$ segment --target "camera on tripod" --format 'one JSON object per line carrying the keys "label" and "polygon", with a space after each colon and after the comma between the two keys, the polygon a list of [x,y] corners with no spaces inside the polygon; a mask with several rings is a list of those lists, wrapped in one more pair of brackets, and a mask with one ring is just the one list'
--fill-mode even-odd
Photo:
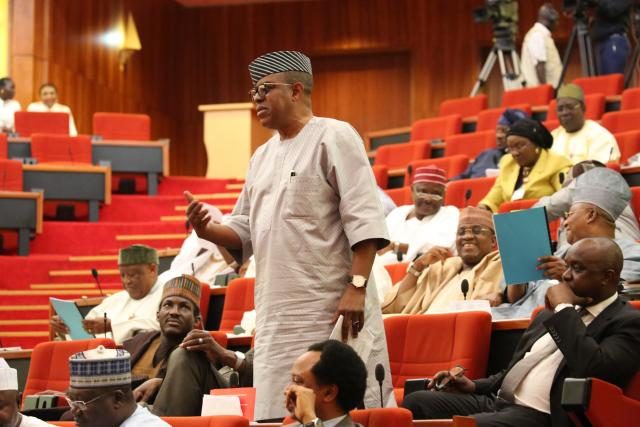
{"label": "camera on tripod", "polygon": [[595,0],[563,0],[562,6],[563,10],[573,12],[575,16],[581,16],[585,13],[588,8],[598,6],[597,1]]}
{"label": "camera on tripod", "polygon": [[474,23],[491,23],[493,28],[493,34],[495,42],[501,49],[510,50],[515,49],[515,36],[517,32],[518,18],[518,5],[517,0],[486,0],[484,7],[474,9],[473,14]]}

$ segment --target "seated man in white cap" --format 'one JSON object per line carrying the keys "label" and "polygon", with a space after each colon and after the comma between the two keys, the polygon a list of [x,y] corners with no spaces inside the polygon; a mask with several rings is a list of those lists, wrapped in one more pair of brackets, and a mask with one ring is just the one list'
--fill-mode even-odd
{"label": "seated man in white cap", "polygon": [[166,427],[170,425],[152,414],[146,409],[136,404],[131,388],[131,375],[130,354],[124,349],[109,349],[99,346],[98,348],[74,354],[69,358],[70,385],[66,393],[66,398],[77,426],[82,427]]}
{"label": "seated man in white cap", "polygon": [[142,332],[122,344],[131,355],[132,374],[134,380],[150,378],[134,390],[135,400],[154,404],[153,413],[165,416],[195,416],[201,413],[202,394],[207,394],[213,388],[228,387],[228,380],[225,374],[230,373],[229,369],[215,370],[215,365],[231,366],[239,372],[240,386],[251,386],[252,378],[252,352],[246,355],[233,352],[225,349],[215,342],[208,332],[193,328],[201,323],[199,305],[201,286],[192,276],[183,275],[168,281],[164,286],[161,303],[157,314],[161,331]]}
{"label": "seated man in white cap", "polygon": [[5,359],[0,358],[0,426],[17,427],[32,427],[51,426],[51,425],[37,418],[24,415],[19,412],[19,400],[17,370],[9,367]]}
{"label": "seated man in white cap", "polygon": [[[124,290],[107,297],[87,314],[84,321],[84,328],[91,334],[104,334],[106,322],[106,332],[112,332],[113,339],[118,344],[134,335],[139,330],[160,330],[156,315],[162,293],[162,284],[158,279],[158,267],[159,261],[157,251],[150,247],[143,245],[134,245],[120,250],[118,259],[118,263]],[[68,328],[58,316],[53,316],[50,323],[54,331],[60,335],[68,334]]]}
{"label": "seated man in white cap", "polygon": [[572,203],[564,224],[566,232],[568,245],[559,248],[554,255],[540,258],[538,268],[544,271],[547,280],[540,280],[526,284],[509,285],[509,301],[513,305],[505,305],[491,309],[495,318],[529,317],[534,308],[545,303],[544,296],[548,288],[557,284],[568,267],[564,259],[569,246],[585,238],[602,237],[614,239],[623,253],[623,265],[620,277],[624,285],[640,282],[640,244],[624,237],[616,237],[616,220],[628,205],[631,195],[628,185],[620,174],[608,168],[596,168],[577,177],[575,187],[572,192]]}
{"label": "seated man in white cap", "polygon": [[568,84],[561,87],[558,92],[556,109],[560,126],[552,131],[553,140],[552,151],[566,157],[574,164],[587,160],[597,160],[603,163],[619,161],[621,154],[615,137],[605,128],[593,120],[585,120],[585,111],[584,94],[580,86],[573,84]]}
{"label": "seated man in white cap", "polygon": [[[393,210],[386,218],[391,244],[377,252],[376,262],[383,265],[395,263],[402,261],[411,261],[418,255],[436,246],[448,248],[451,252],[455,251],[456,229],[458,221],[459,211],[455,206],[443,206],[447,179],[445,171],[434,166],[424,166],[416,169],[413,177],[412,190],[413,204],[401,206]],[[405,253],[400,261],[398,253]]]}
{"label": "seated man in white cap", "polygon": [[499,254],[496,248],[496,241],[491,212],[477,207],[467,207],[461,211],[457,232],[456,244],[458,256],[453,257],[447,248],[433,247],[411,264],[405,277],[387,294],[382,306],[383,313],[421,314],[447,311],[451,302],[465,299],[460,287],[463,280],[468,282],[468,299],[488,299],[493,306],[502,303],[500,285],[503,280],[502,267]]}

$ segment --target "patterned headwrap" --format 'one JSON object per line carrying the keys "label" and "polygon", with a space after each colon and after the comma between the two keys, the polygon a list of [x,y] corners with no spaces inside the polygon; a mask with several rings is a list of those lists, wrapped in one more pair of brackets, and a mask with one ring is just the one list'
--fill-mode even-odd
{"label": "patterned headwrap", "polygon": [[300,52],[294,51],[278,51],[265,54],[253,60],[248,67],[251,79],[254,85],[261,79],[269,75],[284,72],[294,71],[306,73],[312,75],[312,68],[310,59],[305,55]]}
{"label": "patterned headwrap", "polygon": [[427,166],[416,168],[413,178],[412,184],[421,183],[430,183],[437,184],[445,186],[447,181],[446,173],[444,170],[432,165]]}
{"label": "patterned headwrap", "polygon": [[166,282],[163,289],[162,297],[161,301],[170,296],[177,296],[182,297],[192,302],[194,306],[199,307],[201,294],[201,286],[199,282],[195,277],[188,275],[181,275],[183,276],[173,278]]}
{"label": "patterned headwrap", "polygon": [[131,384],[131,370],[130,355],[125,349],[108,349],[101,345],[94,349],[73,354],[69,359],[70,381],[70,386],[76,388],[99,388],[117,386],[125,386]]}

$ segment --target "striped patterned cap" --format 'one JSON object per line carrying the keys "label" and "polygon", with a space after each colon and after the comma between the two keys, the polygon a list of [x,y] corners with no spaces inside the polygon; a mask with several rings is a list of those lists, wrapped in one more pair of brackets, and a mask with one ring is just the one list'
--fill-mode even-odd
{"label": "striped patterned cap", "polygon": [[432,165],[427,166],[416,168],[414,175],[412,184],[421,183],[432,183],[441,185],[445,186],[447,181],[446,173],[444,170]]}
{"label": "striped patterned cap", "polygon": [[100,388],[116,386],[123,386],[131,384],[131,370],[130,355],[125,349],[108,349],[101,345],[97,348],[73,354],[69,359],[70,381],[70,386],[76,388]]}
{"label": "striped patterned cap", "polygon": [[269,75],[284,72],[294,71],[306,73],[312,75],[312,68],[310,59],[305,55],[300,52],[294,51],[277,51],[262,55],[252,61],[248,67],[251,79],[254,85],[261,79]]}
{"label": "striped patterned cap", "polygon": [[183,275],[171,279],[165,283],[162,296],[162,300],[170,296],[179,296],[189,300],[197,307],[199,307],[201,294],[201,286],[199,280],[190,275]]}

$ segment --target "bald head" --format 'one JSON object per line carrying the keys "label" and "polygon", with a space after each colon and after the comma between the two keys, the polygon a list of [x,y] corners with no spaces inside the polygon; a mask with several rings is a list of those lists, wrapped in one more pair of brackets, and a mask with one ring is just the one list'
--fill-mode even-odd
{"label": "bald head", "polygon": [[538,21],[544,25],[552,31],[554,30],[557,24],[559,18],[559,14],[552,4],[547,2],[540,7],[538,14]]}

